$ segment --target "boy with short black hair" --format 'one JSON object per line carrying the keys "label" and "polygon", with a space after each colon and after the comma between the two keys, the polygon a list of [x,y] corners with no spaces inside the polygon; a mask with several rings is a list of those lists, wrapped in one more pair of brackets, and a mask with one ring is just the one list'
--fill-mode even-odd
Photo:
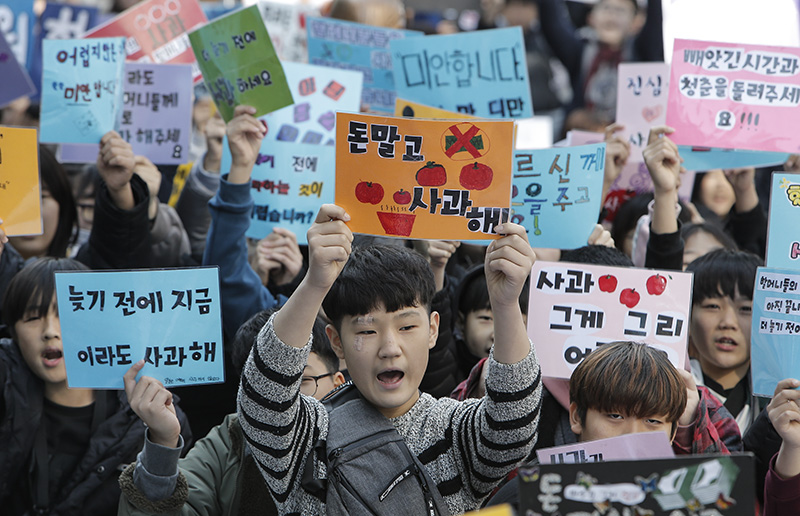
{"label": "boy with short black hair", "polygon": [[[332,491],[313,494],[301,484],[301,472],[309,462],[315,478],[324,482],[329,468],[311,448],[330,436],[329,415],[323,404],[297,394],[314,318],[323,303],[332,322],[326,330],[337,355],[345,360],[352,378],[366,405],[388,419],[436,486],[435,492],[452,515],[476,509],[493,488],[527,456],[536,440],[541,386],[538,364],[523,323],[517,299],[535,258],[523,228],[514,224],[502,224],[496,229],[504,236],[488,245],[486,261],[487,283],[495,320],[495,341],[488,367],[486,398],[461,402],[446,398],[438,400],[418,390],[431,348],[436,344],[439,316],[429,308],[434,289],[433,274],[423,257],[403,248],[377,246],[351,251],[352,234],[346,224],[351,217],[340,207],[324,204],[308,234],[310,257],[308,274],[284,307],[267,323],[246,366],[239,395],[239,409],[243,429],[281,514],[324,514]],[[424,512],[426,507],[406,507],[410,514]],[[379,504],[377,497],[366,504]],[[390,493],[384,506],[392,502]]]}

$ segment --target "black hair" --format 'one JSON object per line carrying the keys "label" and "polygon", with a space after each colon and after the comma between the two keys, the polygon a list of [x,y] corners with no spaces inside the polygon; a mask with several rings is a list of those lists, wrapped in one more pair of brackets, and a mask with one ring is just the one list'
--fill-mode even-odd
{"label": "black hair", "polygon": [[312,332],[313,339],[312,342],[311,352],[316,354],[320,359],[324,365],[327,373],[335,373],[340,370],[340,364],[339,359],[332,347],[325,331],[327,324],[319,315],[315,321]]}
{"label": "black hair", "polygon": [[55,282],[55,271],[82,271],[89,270],[87,266],[75,260],[66,258],[44,257],[31,262],[16,274],[9,283],[3,298],[3,304],[2,317],[11,334],[15,338],[14,325],[25,317],[26,313],[40,317],[46,316],[50,309],[56,291]]}
{"label": "black hair", "polygon": [[53,154],[44,146],[40,146],[39,152],[42,189],[47,189],[59,206],[58,222],[55,234],[47,250],[47,256],[60,257],[65,257],[69,246],[74,243],[76,236],[75,230],[77,221],[77,210],[75,201],[67,174],[62,165],[58,162]]}
{"label": "black hair", "polygon": [[611,247],[600,245],[587,245],[576,249],[562,251],[560,261],[565,262],[588,264],[628,267],[633,267],[634,265],[631,259],[616,247]]}
{"label": "black hair", "polygon": [[429,311],[435,288],[433,273],[427,261],[417,252],[403,247],[380,245],[373,245],[353,249],[342,271],[323,301],[323,308],[335,329],[340,332],[343,317],[366,314],[382,305],[387,312],[393,312],[405,307],[420,306]]}
{"label": "black hair", "polygon": [[635,195],[622,204],[614,218],[610,232],[617,248],[621,250],[628,232],[634,229],[640,217],[648,213],[648,203],[654,199],[653,193],[646,193]]}
{"label": "black hair", "polygon": [[686,271],[694,273],[692,303],[697,304],[709,298],[724,296],[734,299],[736,287],[742,296],[752,299],[757,268],[763,264],[761,258],[749,252],[718,249],[697,258],[687,266]]}
{"label": "black hair", "polygon": [[455,297],[457,302],[456,311],[466,316],[471,312],[479,310],[490,309],[491,307],[485,276],[484,264],[480,264],[467,271],[459,285]]}
{"label": "black hair", "polygon": [[702,223],[692,223],[686,224],[681,227],[681,237],[684,241],[684,242],[694,235],[700,232],[706,232],[722,244],[724,249],[733,250],[738,250],[738,246],[731,236],[718,225],[712,223],[704,222]]}

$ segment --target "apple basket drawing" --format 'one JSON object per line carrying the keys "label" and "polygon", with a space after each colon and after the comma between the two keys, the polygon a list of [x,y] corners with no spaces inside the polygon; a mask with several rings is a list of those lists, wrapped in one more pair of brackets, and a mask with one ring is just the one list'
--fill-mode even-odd
{"label": "apple basket drawing", "polygon": [[409,237],[411,234],[416,216],[417,215],[409,213],[381,212],[379,210],[376,214],[384,231],[387,235]]}

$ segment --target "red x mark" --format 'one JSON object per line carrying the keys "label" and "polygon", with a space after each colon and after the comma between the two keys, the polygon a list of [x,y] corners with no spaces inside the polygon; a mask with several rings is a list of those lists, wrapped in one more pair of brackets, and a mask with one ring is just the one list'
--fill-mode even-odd
{"label": "red x mark", "polygon": [[457,141],[446,150],[446,155],[450,157],[457,152],[463,149],[470,153],[475,158],[481,157],[480,153],[470,142],[471,138],[479,132],[479,128],[473,124],[466,133],[462,134],[456,125],[452,125],[449,129],[451,133],[457,137]]}

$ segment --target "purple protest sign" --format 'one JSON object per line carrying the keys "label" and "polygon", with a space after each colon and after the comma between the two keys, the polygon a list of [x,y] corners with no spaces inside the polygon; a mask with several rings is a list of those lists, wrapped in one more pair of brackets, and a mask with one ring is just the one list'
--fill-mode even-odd
{"label": "purple protest sign", "polygon": [[3,85],[0,89],[0,109],[18,97],[34,94],[36,90],[28,74],[22,66],[18,62],[13,52],[2,33],[0,31],[0,75]]}
{"label": "purple protest sign", "polygon": [[149,158],[154,164],[181,164],[187,160],[189,141],[191,128],[192,90],[192,73],[190,65],[178,64],[126,63],[123,90],[123,100],[122,113],[119,125],[119,132],[132,146],[135,153]]}

